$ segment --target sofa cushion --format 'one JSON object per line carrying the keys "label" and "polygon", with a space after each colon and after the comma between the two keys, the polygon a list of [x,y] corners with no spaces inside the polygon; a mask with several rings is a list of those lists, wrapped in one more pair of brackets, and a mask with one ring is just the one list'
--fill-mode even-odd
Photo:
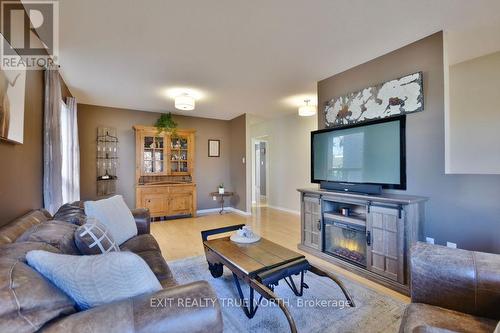
{"label": "sofa cushion", "polygon": [[120,247],[121,250],[125,250],[137,253],[145,251],[160,251],[160,248],[155,238],[150,234],[143,234],[132,238],[123,243]]}
{"label": "sofa cushion", "polygon": [[50,213],[44,210],[35,210],[19,218],[0,228],[0,244],[6,244],[15,242],[23,233],[32,227],[48,220],[51,219]]}
{"label": "sofa cushion", "polygon": [[115,251],[120,251],[120,249],[114,240],[111,234],[107,228],[96,220],[90,219],[87,223],[77,228],[75,232],[75,243],[81,253],[88,255],[100,254]]}
{"label": "sofa cushion", "polygon": [[51,245],[55,247],[65,254],[80,254],[80,253],[74,241],[74,233],[78,226],[61,221],[54,220],[42,223],[32,227],[16,240],[16,242],[43,242]]}
{"label": "sofa cushion", "polygon": [[165,260],[159,251],[153,250],[155,251],[145,251],[137,253],[148,265],[160,282],[164,288],[173,286],[177,285],[177,284]]}
{"label": "sofa cushion", "polygon": [[71,299],[44,278],[38,273],[23,262],[14,259],[6,258],[0,258],[0,332],[14,332],[18,333],[27,332],[35,332],[47,322],[61,315],[67,315],[75,312],[74,303]]}
{"label": "sofa cushion", "polygon": [[87,216],[85,215],[84,208],[81,202],[77,201],[78,202],[68,203],[63,205],[59,209],[54,215],[54,219],[67,222],[73,224],[77,225],[81,225],[85,224],[87,220]]}
{"label": "sofa cushion", "polygon": [[455,311],[446,309],[440,307],[419,303],[412,303],[407,307],[403,316],[402,323],[400,329],[400,333],[435,332],[473,332],[478,333],[487,332],[492,333],[498,321],[480,317],[478,317]]}
{"label": "sofa cushion", "polygon": [[95,218],[109,229],[116,242],[120,245],[132,237],[137,236],[138,232],[134,217],[124,201],[122,195],[117,195],[110,198],[97,201],[88,201],[84,203],[85,209],[85,213],[88,218]]}
{"label": "sofa cushion", "polygon": [[158,280],[144,261],[138,256],[131,252],[111,252],[99,255],[83,256],[75,256],[59,254],[36,250],[28,253],[26,257],[28,264],[34,268],[73,299],[82,310],[116,301],[122,300],[139,295],[158,291],[162,289]]}
{"label": "sofa cushion", "polygon": [[17,242],[15,243],[0,245],[0,258],[8,258],[26,262],[26,256],[27,252],[34,250],[44,250],[49,252],[58,253],[62,253],[58,249],[46,243],[40,242]]}

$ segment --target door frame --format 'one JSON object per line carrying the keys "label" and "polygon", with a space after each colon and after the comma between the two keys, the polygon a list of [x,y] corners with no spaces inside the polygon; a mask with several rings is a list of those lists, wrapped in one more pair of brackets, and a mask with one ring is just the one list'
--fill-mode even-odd
{"label": "door frame", "polygon": [[257,191],[256,186],[256,182],[257,174],[261,170],[257,171],[256,165],[257,159],[255,145],[258,143],[265,142],[266,146],[266,153],[265,172],[266,182],[265,186],[267,203],[269,203],[270,194],[269,177],[269,155],[270,149],[269,138],[267,135],[256,137],[251,139],[252,152],[251,156],[252,160],[251,162],[252,168],[252,178],[251,182],[252,188],[252,193],[251,197],[252,205],[260,206],[260,197],[256,199],[256,193]]}

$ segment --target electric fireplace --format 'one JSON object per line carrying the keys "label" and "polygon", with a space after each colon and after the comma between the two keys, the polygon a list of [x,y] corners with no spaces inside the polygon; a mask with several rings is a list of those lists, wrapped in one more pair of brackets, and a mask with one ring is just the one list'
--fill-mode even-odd
{"label": "electric fireplace", "polygon": [[325,219],[324,224],[324,252],[344,259],[361,266],[366,267],[366,248],[367,244],[366,229],[366,225],[355,223],[350,223],[343,221],[339,221],[332,219]]}

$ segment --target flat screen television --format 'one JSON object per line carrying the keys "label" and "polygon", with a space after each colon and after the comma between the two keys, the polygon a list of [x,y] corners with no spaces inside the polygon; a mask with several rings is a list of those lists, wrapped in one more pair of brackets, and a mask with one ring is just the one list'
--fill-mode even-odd
{"label": "flat screen television", "polygon": [[325,182],[357,184],[379,185],[387,189],[406,189],[405,125],[406,116],[400,116],[331,129],[319,130],[311,133],[311,174],[312,182],[317,183]]}

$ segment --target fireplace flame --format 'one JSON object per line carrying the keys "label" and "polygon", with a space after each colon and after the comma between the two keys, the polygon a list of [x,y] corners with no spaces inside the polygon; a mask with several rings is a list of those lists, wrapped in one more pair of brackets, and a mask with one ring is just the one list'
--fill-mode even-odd
{"label": "fireplace flame", "polygon": [[340,239],[338,242],[338,246],[342,248],[348,249],[349,251],[356,252],[361,252],[361,247],[358,241],[357,240],[345,239]]}

